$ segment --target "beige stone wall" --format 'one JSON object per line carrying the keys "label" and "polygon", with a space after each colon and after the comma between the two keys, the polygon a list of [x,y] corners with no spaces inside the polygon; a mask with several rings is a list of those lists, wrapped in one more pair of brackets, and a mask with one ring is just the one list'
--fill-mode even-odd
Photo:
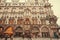
{"label": "beige stone wall", "polygon": [[[0,18],[1,20],[0,20],[0,24],[3,24],[4,25],[4,24],[7,24],[11,26],[13,25],[16,25],[12,27],[17,27],[17,25],[22,27],[25,32],[25,30],[34,30],[32,28],[34,28],[36,26],[38,28],[39,31],[39,34],[36,35],[40,35],[40,37],[42,37],[42,32],[46,33],[47,32],[47,33],[50,33],[50,37],[53,37],[53,33],[55,31],[51,30],[51,28],[50,28],[50,23],[49,23],[49,20],[46,20],[46,18],[47,16],[53,16],[54,15],[52,9],[51,9],[51,4],[48,2],[48,0],[44,1],[42,0],[35,1],[35,0],[28,0],[27,2],[24,3],[19,3],[17,2],[17,3],[12,2],[12,3],[7,3],[3,0],[0,1]],[[1,22],[1,21],[3,21]],[[54,27],[55,28],[55,26]],[[53,20],[54,21],[54,20]],[[14,28],[15,29],[15,28]],[[37,31],[36,32],[37,32]]]}

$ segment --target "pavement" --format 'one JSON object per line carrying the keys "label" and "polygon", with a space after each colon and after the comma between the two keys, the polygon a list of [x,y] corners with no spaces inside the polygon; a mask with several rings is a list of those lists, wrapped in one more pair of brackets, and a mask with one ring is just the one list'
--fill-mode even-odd
{"label": "pavement", "polygon": [[[21,38],[13,38],[13,40],[60,40],[60,39],[52,38],[34,38],[28,39],[30,38],[23,38],[25,39]],[[5,40],[5,38],[3,38],[1,39],[0,37],[0,40]],[[7,40],[11,40],[9,37]]]}

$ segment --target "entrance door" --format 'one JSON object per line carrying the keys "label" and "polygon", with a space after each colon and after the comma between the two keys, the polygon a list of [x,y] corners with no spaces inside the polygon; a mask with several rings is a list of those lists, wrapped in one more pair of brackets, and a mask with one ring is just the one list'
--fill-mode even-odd
{"label": "entrance door", "polygon": [[38,27],[33,27],[31,32],[33,36],[34,37],[38,37],[39,32],[40,32]]}
{"label": "entrance door", "polygon": [[42,37],[50,37],[49,30],[47,27],[43,27],[41,30],[42,33]]}
{"label": "entrance door", "polygon": [[23,33],[23,31],[22,27],[18,26],[15,30],[15,34],[14,37],[22,37]]}
{"label": "entrance door", "polygon": [[49,32],[42,32],[42,37],[49,37],[49,35],[50,37]]}

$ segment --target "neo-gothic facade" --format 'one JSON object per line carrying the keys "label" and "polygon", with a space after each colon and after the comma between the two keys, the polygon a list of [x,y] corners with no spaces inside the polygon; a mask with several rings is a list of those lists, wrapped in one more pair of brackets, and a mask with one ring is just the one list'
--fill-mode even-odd
{"label": "neo-gothic facade", "polygon": [[[25,2],[23,1],[19,2],[19,0],[12,0],[9,2],[6,0],[0,0],[0,24],[1,28],[5,29],[2,31],[4,32],[0,31],[4,34],[1,35],[6,34],[8,34],[8,35],[12,34],[15,36],[20,36],[25,35],[23,36],[28,37],[30,35],[32,37],[55,37],[55,34],[58,35],[58,30],[59,28],[56,22],[57,20],[57,18],[54,14],[52,8],[51,10],[52,5],[50,4],[48,0],[25,0]],[[12,26],[13,30],[11,28]],[[9,31],[9,29],[10,29],[10,30]],[[13,32],[14,32],[15,33],[13,33]],[[5,35],[5,36],[6,36],[7,35]]]}

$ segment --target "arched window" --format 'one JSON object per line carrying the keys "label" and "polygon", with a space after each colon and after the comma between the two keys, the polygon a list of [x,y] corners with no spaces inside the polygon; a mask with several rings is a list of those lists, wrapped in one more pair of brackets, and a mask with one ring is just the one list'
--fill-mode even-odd
{"label": "arched window", "polygon": [[18,17],[17,24],[23,24],[23,20],[25,19],[19,18]]}
{"label": "arched window", "polygon": [[43,27],[41,30],[42,33],[42,37],[50,37],[49,30],[47,27]]}
{"label": "arched window", "polygon": [[22,32],[23,31],[22,27],[18,26],[15,30],[15,32]]}
{"label": "arched window", "polygon": [[33,24],[37,24],[37,18],[36,17],[32,17],[32,22]]}
{"label": "arched window", "polygon": [[15,30],[15,34],[14,37],[22,37],[23,35],[23,31],[22,27],[18,26]]}
{"label": "arched window", "polygon": [[32,30],[33,33],[38,32],[39,32],[39,28],[37,27],[33,27]]}
{"label": "arched window", "polygon": [[25,24],[30,24],[30,19],[28,18],[25,19]]}
{"label": "arched window", "polygon": [[30,15],[31,10],[29,8],[25,8],[27,9],[24,9],[25,14],[23,14],[27,17],[31,16]]}
{"label": "arched window", "polygon": [[33,37],[38,37],[40,35],[38,35],[40,31],[39,28],[34,26],[31,30],[32,36]]}
{"label": "arched window", "polygon": [[7,33],[7,36],[12,36],[13,32],[13,30],[14,30],[12,26],[8,26],[5,30],[4,32],[5,36]]}
{"label": "arched window", "polygon": [[15,22],[14,18],[12,16],[9,20],[9,24],[14,24]]}

